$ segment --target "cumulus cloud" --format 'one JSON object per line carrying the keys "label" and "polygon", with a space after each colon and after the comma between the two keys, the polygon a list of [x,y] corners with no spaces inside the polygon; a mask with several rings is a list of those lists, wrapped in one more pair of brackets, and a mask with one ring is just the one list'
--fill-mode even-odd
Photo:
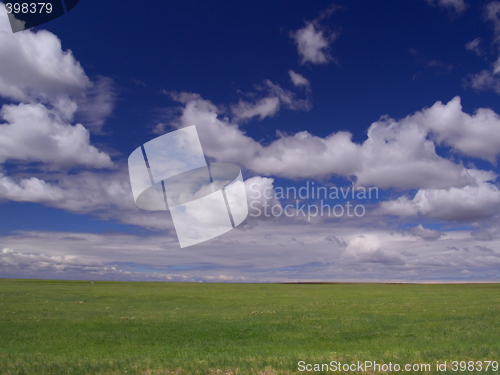
{"label": "cumulus cloud", "polygon": [[297,46],[297,50],[301,59],[301,65],[309,62],[313,64],[326,64],[334,60],[330,54],[330,45],[336,38],[338,34],[331,33],[329,34],[323,30],[320,29],[318,25],[313,22],[308,22],[305,27],[290,33],[290,37],[294,40]]}
{"label": "cumulus cloud", "polygon": [[358,236],[358,237],[350,241],[346,249],[342,254],[342,259],[363,263],[376,263],[400,265],[406,264],[405,257],[393,251],[383,250],[381,242],[376,236]]}
{"label": "cumulus cloud", "polygon": [[311,21],[306,21],[304,27],[293,32],[290,32],[289,36],[293,39],[297,47],[298,54],[301,58],[300,64],[304,64],[308,62],[314,64],[326,64],[335,60],[330,53],[330,44],[338,37],[338,33],[331,32],[328,28],[322,25],[322,21],[330,16],[337,8],[335,5],[333,5],[321,12],[317,18]]}
{"label": "cumulus cloud", "polygon": [[267,212],[270,212],[269,207],[277,206],[281,207],[281,203],[276,197],[276,192],[273,185],[275,179],[255,176],[245,180],[245,187],[247,194],[247,199],[249,206],[249,211],[250,217],[255,217],[259,216],[263,218],[265,213],[264,205],[268,205]]}
{"label": "cumulus cloud", "polygon": [[89,133],[81,124],[69,125],[64,117],[70,117],[75,108],[70,101],[65,103],[63,111],[51,110],[41,104],[4,105],[0,111],[0,115],[7,123],[0,123],[0,164],[10,159],[16,160],[40,162],[50,164],[51,168],[79,166],[102,168],[112,167],[113,163],[108,155],[98,150],[90,144]]}
{"label": "cumulus cloud", "polygon": [[[15,166],[5,169],[0,167],[0,198],[21,202],[37,202],[74,211],[94,210],[99,211],[104,207],[103,201],[114,202],[113,194],[104,194],[116,187],[116,183],[111,181],[107,187],[100,186],[108,176],[117,174],[114,170],[99,174],[81,171],[89,168],[108,169],[115,167],[109,155],[99,150],[91,144],[89,131],[80,123],[74,123],[75,114],[93,113],[85,118],[94,130],[102,126],[102,119],[109,114],[114,100],[111,81],[103,77],[94,84],[90,81],[70,50],[63,51],[59,38],[47,31],[12,33],[5,13],[0,11],[0,95],[19,104],[4,104],[0,111],[0,163],[9,163]],[[22,173],[23,166],[31,162],[31,174]],[[68,176],[64,170],[75,168],[81,172]]]}
{"label": "cumulus cloud", "polygon": [[441,102],[398,121],[385,116],[369,127],[366,140],[360,144],[352,142],[352,135],[348,132],[336,132],[324,138],[315,136],[306,131],[290,135],[278,132],[278,139],[265,146],[245,135],[243,131],[226,117],[221,119],[224,110],[196,94],[180,93],[174,98],[183,104],[182,115],[172,124],[178,128],[196,124],[205,153],[218,161],[236,163],[261,175],[272,175],[295,179],[300,178],[327,178],[333,175],[348,177],[354,176],[358,185],[405,189],[418,188],[439,188],[460,187],[477,184],[478,179],[491,179],[495,174],[468,169],[436,154],[436,143],[450,146],[458,152],[494,161],[498,150],[498,137],[492,136],[498,126],[497,115],[489,109],[479,110],[472,116],[463,112],[458,97],[443,106]]}
{"label": "cumulus cloud", "polygon": [[20,33],[12,34],[6,12],[1,12],[0,17],[0,96],[17,102],[42,104],[51,110],[56,111],[67,121],[71,121],[76,112],[90,131],[98,133],[106,119],[112,111],[116,97],[113,81],[105,77],[101,77],[95,82],[90,81],[80,64],[75,58],[70,50],[63,50],[60,40],[53,34],[45,30],[34,32],[30,30]]}
{"label": "cumulus cloud", "polygon": [[30,101],[34,99],[54,100],[57,96],[71,94],[77,95],[90,86],[90,82],[80,64],[74,57],[71,51],[63,51],[60,40],[53,34],[47,31],[12,33],[6,12],[0,12],[0,96],[19,101]]}
{"label": "cumulus cloud", "polygon": [[429,4],[433,6],[438,6],[441,8],[453,11],[457,14],[459,15],[463,13],[464,13],[467,8],[467,4],[462,0],[426,0],[428,4]]}
{"label": "cumulus cloud", "polygon": [[463,112],[459,96],[457,96],[446,104],[442,104],[439,100],[430,108],[421,112],[410,118],[406,121],[414,121],[421,125],[424,129],[430,130],[437,143],[448,146],[469,156],[481,158],[489,161],[495,165],[497,156],[500,152],[500,116],[490,109],[486,108],[479,108],[472,116]]}
{"label": "cumulus cloud", "polygon": [[477,186],[467,186],[460,188],[438,189],[427,189],[419,190],[412,199],[404,196],[392,201],[385,201],[380,204],[380,212],[384,214],[392,214],[400,216],[407,216],[424,215],[434,218],[452,221],[474,221],[498,215],[500,211],[500,191],[497,186],[491,183],[484,182]]}

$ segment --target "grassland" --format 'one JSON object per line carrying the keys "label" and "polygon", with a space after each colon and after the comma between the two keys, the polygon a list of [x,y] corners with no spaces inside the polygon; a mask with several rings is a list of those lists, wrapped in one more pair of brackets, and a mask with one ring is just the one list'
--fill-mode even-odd
{"label": "grassland", "polygon": [[369,360],[381,363],[431,363],[434,369],[436,361],[471,360],[500,360],[500,284],[437,285],[331,284],[327,285],[217,284],[41,281],[31,280],[0,280],[0,374],[192,374],[300,373],[297,364],[301,359],[307,363],[328,363],[334,359],[346,363]]}

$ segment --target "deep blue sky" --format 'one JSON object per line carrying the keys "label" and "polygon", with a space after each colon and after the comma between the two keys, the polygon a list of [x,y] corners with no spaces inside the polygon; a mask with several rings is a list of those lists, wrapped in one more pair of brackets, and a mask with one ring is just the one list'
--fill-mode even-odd
{"label": "deep blue sky", "polygon": [[[499,114],[500,77],[492,71],[500,49],[494,22],[500,31],[500,17],[487,21],[487,11],[496,1],[453,0],[457,8],[445,6],[443,0],[332,1],[154,1],[82,0],[73,10],[61,17],[25,33],[41,43],[33,33],[45,30],[60,39],[63,51],[69,50],[92,82],[113,82],[103,93],[113,97],[113,108],[99,133],[87,123],[89,112],[77,113],[70,123],[80,122],[90,130],[90,143],[113,158],[114,170],[75,163],[69,167],[43,156],[26,159],[13,152],[4,157],[0,149],[0,248],[14,249],[4,254],[31,254],[40,242],[42,254],[66,254],[67,245],[55,233],[102,235],[89,240],[89,248],[100,242],[104,249],[118,248],[117,243],[135,243],[127,235],[148,236],[152,249],[174,246],[178,251],[172,224],[152,224],[152,219],[134,208],[126,173],[126,160],[133,150],[162,133],[153,131],[157,124],[186,126],[179,117],[189,111],[170,96],[174,93],[192,93],[220,107],[219,124],[236,126],[255,141],[248,148],[275,145],[277,149],[304,151],[304,159],[311,158],[310,167],[323,166],[325,174],[309,175],[305,165],[281,170],[272,163],[288,156],[278,152],[267,159],[256,151],[251,157],[233,160],[243,169],[245,179],[262,177],[262,186],[298,186],[313,178],[326,185],[348,185],[356,179],[318,159],[307,143],[289,146],[278,143],[283,139],[292,142],[296,133],[306,131],[322,143],[329,135],[344,131],[350,132],[363,168],[352,167],[352,175],[381,187],[381,200],[370,203],[370,216],[358,221],[322,222],[315,228],[310,224],[275,221],[277,240],[259,247],[266,255],[256,256],[246,276],[263,265],[258,262],[274,253],[265,281],[273,279],[274,270],[313,263],[358,262],[367,267],[351,278],[413,277],[432,280],[432,274],[415,271],[426,258],[433,265],[444,263],[451,248],[464,241],[494,241],[464,244],[463,254],[476,245],[478,262],[493,264],[491,259],[484,260],[484,245],[500,260],[498,208],[500,204],[497,175],[500,168],[480,152],[482,148],[464,138],[478,129],[478,139],[495,159],[500,152],[495,142],[489,143],[488,128],[495,139],[500,123],[498,117],[460,127],[460,121],[452,118],[449,129],[438,129],[447,119],[434,114],[417,127],[430,133],[420,141],[411,142],[380,120],[388,139],[372,149],[365,143],[370,125],[386,115],[399,121],[403,133],[413,125],[400,120],[439,102],[446,104],[459,95],[464,114],[473,115],[478,108],[489,108]],[[231,109],[240,101],[255,103],[266,96],[266,79],[279,86],[296,99],[305,99],[310,110],[292,110],[282,103],[278,112],[262,119],[231,117]],[[303,62],[292,35],[312,22],[325,36],[334,35],[325,51],[332,58],[326,63]],[[213,242],[201,267],[178,255],[157,260],[163,268],[207,270],[206,264],[216,264],[213,269],[234,269],[233,276],[245,274],[239,261],[248,255],[218,263],[220,243]],[[339,247],[329,259],[322,244],[310,259],[282,253],[283,249],[306,243],[311,234]],[[63,197],[26,195],[9,180],[2,185],[2,175],[27,189],[21,180],[37,179],[64,191]],[[238,234],[242,249],[254,239],[270,238],[268,221],[250,220]],[[436,155],[416,152],[414,160],[405,160],[404,152],[386,160],[390,170],[384,170],[384,161],[370,165],[371,159],[382,160],[391,153],[391,138],[409,152],[428,141],[435,147]],[[103,187],[108,187],[114,178],[125,186],[119,193],[131,202],[97,205]],[[2,77],[10,74],[0,69],[0,105],[37,104],[40,97],[17,98],[2,93]],[[152,269],[153,261],[140,266],[141,257],[123,259],[112,255],[94,258],[105,264],[139,264],[136,269]],[[447,268],[446,278],[458,279],[488,273],[479,264],[475,269]],[[472,89],[471,76],[484,70],[490,72],[491,83]],[[465,183],[450,172],[456,165],[464,177],[471,170],[492,174],[487,178],[473,176]],[[310,90],[292,84],[290,69],[309,81]],[[406,184],[397,177],[406,173],[409,181],[413,170],[422,180]],[[224,148],[204,151],[220,162]],[[73,203],[80,198],[73,188],[79,185],[88,205]],[[305,272],[286,274],[283,278],[315,278]],[[478,54],[464,46],[480,37]],[[51,110],[55,109],[54,98],[39,102]],[[10,39],[0,39],[0,53],[9,46]],[[53,233],[38,241],[29,233]],[[201,137],[215,133],[206,123],[195,124],[208,129]],[[499,278],[490,268],[487,279]],[[460,204],[469,200],[473,203],[462,210]],[[480,216],[481,206],[492,211]],[[329,16],[321,16],[332,7],[336,8]],[[349,279],[344,273],[332,278]],[[421,251],[412,249],[419,240]],[[71,98],[83,108],[77,96]],[[422,258],[411,264],[418,253]],[[393,267],[391,273],[380,267]],[[330,270],[322,278],[336,273]]]}
{"label": "deep blue sky", "polygon": [[[144,129],[152,120],[152,110],[172,105],[168,98],[158,94],[162,90],[195,92],[217,104],[238,101],[237,90],[247,92],[266,78],[290,88],[287,70],[293,69],[311,80],[314,108],[309,112],[283,111],[274,118],[247,125],[245,130],[255,138],[274,137],[275,128],[292,132],[306,130],[318,136],[325,136],[337,130],[350,130],[356,140],[364,140],[364,134],[369,125],[385,113],[399,119],[439,100],[446,102],[456,95],[461,95],[464,110],[470,112],[479,107],[498,108],[496,95],[492,93],[479,93],[463,87],[462,78],[468,74],[488,67],[488,63],[463,48],[466,43],[480,35],[488,46],[492,39],[491,30],[481,19],[483,2],[476,2],[460,17],[450,17],[447,11],[432,8],[424,1],[345,1],[335,2],[341,8],[323,23],[340,34],[332,46],[332,54],[339,63],[322,66],[301,66],[293,40],[288,37],[289,32],[303,27],[304,21],[313,19],[332,3],[328,1],[266,1],[244,2],[220,1],[142,2],[81,0],[76,10],[43,26],[61,38],[63,49],[70,48],[90,77],[101,75],[112,77],[119,87],[120,101],[106,129],[115,132],[107,141],[124,154],[149,137]],[[454,66],[449,71],[445,68],[424,68],[430,59]],[[132,83],[131,79],[140,80],[146,84],[145,88]],[[409,49],[416,49],[418,56],[412,56]],[[484,58],[494,61],[494,54]]]}

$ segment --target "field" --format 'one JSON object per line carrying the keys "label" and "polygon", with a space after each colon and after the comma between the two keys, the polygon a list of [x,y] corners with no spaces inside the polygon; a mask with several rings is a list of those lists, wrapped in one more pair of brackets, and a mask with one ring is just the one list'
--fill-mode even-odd
{"label": "field", "polygon": [[[323,364],[338,361],[346,364],[369,361],[385,364],[432,364],[432,371],[419,370],[413,373],[436,373],[436,361],[447,362],[447,374],[472,372],[453,372],[451,361],[500,361],[500,284],[435,285],[365,284],[216,284],[47,281],[2,279],[0,285],[0,374],[217,374],[286,374],[299,373],[298,362]],[[490,368],[484,372],[487,362],[481,362],[484,370],[476,373],[500,373]],[[398,373],[370,368],[366,373]]]}

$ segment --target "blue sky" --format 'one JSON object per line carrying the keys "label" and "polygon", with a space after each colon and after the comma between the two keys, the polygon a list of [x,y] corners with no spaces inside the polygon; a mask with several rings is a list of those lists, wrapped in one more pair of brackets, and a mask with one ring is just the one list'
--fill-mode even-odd
{"label": "blue sky", "polygon": [[[500,196],[497,161],[500,150],[500,1],[439,0],[338,2],[260,1],[237,4],[227,1],[140,2],[82,0],[71,12],[39,27],[12,34],[4,7],[0,8],[0,264],[0,277],[243,282],[308,281],[498,281],[500,274]],[[349,200],[364,207],[364,215],[335,217],[267,216],[254,210],[242,225],[218,238],[181,250],[170,213],[143,211],[134,205],[126,161],[132,151],[157,136],[195,124],[206,156],[211,161],[234,163],[242,168],[250,207],[283,206],[297,201],[274,196],[277,190],[313,184],[329,188],[377,188],[379,198]],[[313,198],[299,202],[308,205],[322,204]],[[323,203],[346,205],[346,198]]]}

